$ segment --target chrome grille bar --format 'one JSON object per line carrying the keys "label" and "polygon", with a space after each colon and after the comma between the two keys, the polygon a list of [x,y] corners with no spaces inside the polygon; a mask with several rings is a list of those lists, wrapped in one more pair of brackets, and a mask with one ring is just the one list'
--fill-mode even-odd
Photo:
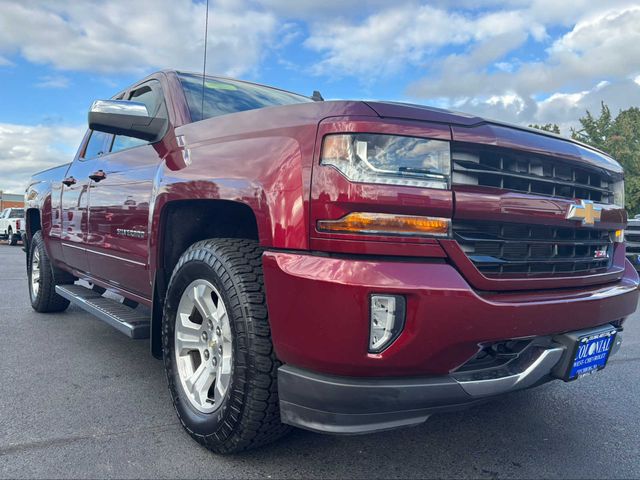
{"label": "chrome grille bar", "polygon": [[508,274],[518,276],[544,275],[551,276],[576,273],[589,274],[601,273],[610,267],[613,253],[613,242],[609,231],[586,228],[552,227],[554,226],[487,222],[456,221],[453,225],[453,234],[462,249],[481,272],[488,276],[500,276]]}
{"label": "chrome grille bar", "polygon": [[478,185],[531,194],[572,199],[577,198],[610,204],[614,203],[614,179],[609,171],[585,165],[580,165],[558,158],[520,152],[507,149],[459,145],[454,145],[452,153],[453,165],[453,184],[466,185]]}

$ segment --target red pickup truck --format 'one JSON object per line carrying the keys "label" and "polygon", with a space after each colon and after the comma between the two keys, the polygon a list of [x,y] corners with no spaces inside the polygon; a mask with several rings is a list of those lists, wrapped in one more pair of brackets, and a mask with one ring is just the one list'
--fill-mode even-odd
{"label": "red pickup truck", "polygon": [[61,311],[73,302],[133,338],[150,338],[151,352],[163,360],[175,408],[183,425],[198,442],[219,453],[256,447],[280,436],[291,426],[332,433],[364,433],[420,423],[435,412],[467,407],[497,395],[559,379],[569,381],[601,370],[620,345],[624,320],[637,309],[639,276],[625,257],[623,171],[618,163],[605,154],[566,138],[439,109],[390,102],[322,101],[253,83],[165,70],[148,77],[107,100],[94,102],[89,113],[89,128],[72,162],[34,175],[26,191],[27,264],[31,302],[37,312]]}

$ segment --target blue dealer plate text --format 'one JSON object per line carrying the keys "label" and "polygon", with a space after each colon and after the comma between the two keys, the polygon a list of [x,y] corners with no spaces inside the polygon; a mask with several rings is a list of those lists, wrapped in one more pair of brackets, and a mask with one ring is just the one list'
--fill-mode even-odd
{"label": "blue dealer plate text", "polygon": [[586,337],[579,340],[578,347],[570,372],[569,378],[574,378],[588,373],[598,369],[604,368],[612,346],[614,341],[615,335],[609,335],[596,338],[590,340]]}

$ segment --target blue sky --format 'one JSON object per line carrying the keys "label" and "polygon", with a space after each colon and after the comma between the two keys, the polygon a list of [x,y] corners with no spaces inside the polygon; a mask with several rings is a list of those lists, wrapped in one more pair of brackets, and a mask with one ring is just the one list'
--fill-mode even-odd
{"label": "blue sky", "polygon": [[[317,89],[327,98],[372,98],[421,103],[455,109],[522,124],[555,122],[566,135],[586,109],[597,110],[604,99],[615,111],[640,103],[640,4],[637,0],[574,0],[568,3],[555,0],[460,0],[456,1],[382,0],[210,0],[208,72],[248,79],[307,94]],[[87,108],[94,99],[110,97],[114,92],[153,71],[171,67],[198,71],[202,68],[204,4],[201,0],[76,0],[2,0],[0,20],[0,189],[20,192],[31,172],[67,161],[75,149],[85,127]]]}

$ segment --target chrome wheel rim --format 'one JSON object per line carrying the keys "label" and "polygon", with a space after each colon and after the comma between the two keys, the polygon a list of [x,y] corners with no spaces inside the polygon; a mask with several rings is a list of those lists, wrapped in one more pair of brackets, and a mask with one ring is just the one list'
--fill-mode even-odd
{"label": "chrome wheel rim", "polygon": [[36,248],[32,253],[31,268],[31,279],[30,279],[32,299],[35,300],[37,297],[39,291],[40,279],[40,256],[39,252]]}
{"label": "chrome wheel rim", "polygon": [[220,407],[228,391],[231,379],[233,353],[232,348],[232,336],[229,317],[223,300],[217,289],[208,281],[201,279],[193,281],[184,291],[179,302],[175,323],[174,345],[178,376],[184,395],[195,409],[203,413],[212,413]]}

